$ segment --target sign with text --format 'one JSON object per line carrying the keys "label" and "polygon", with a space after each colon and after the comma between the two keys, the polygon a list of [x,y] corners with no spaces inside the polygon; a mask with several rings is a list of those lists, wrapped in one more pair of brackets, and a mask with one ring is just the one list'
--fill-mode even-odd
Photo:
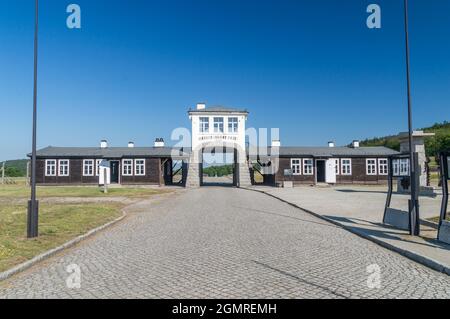
{"label": "sign with text", "polygon": [[292,176],[293,174],[293,173],[292,169],[285,169],[284,172],[284,176]]}

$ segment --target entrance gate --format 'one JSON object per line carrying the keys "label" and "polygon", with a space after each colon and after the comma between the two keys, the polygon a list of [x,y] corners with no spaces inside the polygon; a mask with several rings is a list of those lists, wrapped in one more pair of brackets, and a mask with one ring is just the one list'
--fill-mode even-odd
{"label": "entrance gate", "polygon": [[191,137],[191,147],[192,151],[189,159],[186,183],[186,187],[198,187],[203,184],[201,179],[203,178],[202,169],[203,168],[202,161],[204,149],[216,149],[225,148],[229,150],[237,150],[237,155],[235,161],[234,171],[235,171],[233,184],[239,187],[251,186],[250,171],[246,151],[246,123],[248,115],[248,111],[241,109],[230,108],[222,106],[218,106],[206,107],[206,103],[198,103],[196,109],[190,109],[188,113],[192,124]]}
{"label": "entrance gate", "polygon": [[238,186],[238,154],[236,149],[228,149],[224,147],[210,147],[202,149],[202,154],[200,166],[200,186]]}

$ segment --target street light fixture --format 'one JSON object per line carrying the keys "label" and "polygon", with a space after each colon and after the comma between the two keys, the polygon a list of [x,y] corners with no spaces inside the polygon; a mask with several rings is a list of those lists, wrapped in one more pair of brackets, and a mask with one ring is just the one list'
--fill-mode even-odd
{"label": "street light fixture", "polygon": [[34,72],[33,107],[33,117],[32,140],[32,147],[31,170],[31,198],[28,204],[27,227],[27,238],[33,238],[38,237],[38,219],[39,203],[36,199],[36,152],[37,114],[37,75],[38,67],[37,69],[38,61],[38,12],[39,14],[38,0],[35,0],[35,18],[34,51]]}
{"label": "street light fixture", "polygon": [[404,8],[405,30],[406,66],[407,86],[408,112],[409,145],[410,169],[411,193],[410,208],[409,206],[410,216],[410,235],[420,235],[420,226],[417,188],[416,177],[417,172],[416,167],[413,145],[412,109],[411,96],[410,73],[410,57],[408,25],[408,0],[404,0]]}

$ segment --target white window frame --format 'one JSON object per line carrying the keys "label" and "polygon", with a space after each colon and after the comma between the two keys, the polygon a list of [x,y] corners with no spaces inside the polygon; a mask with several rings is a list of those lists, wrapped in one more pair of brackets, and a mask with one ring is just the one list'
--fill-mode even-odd
{"label": "white window frame", "polygon": [[[302,174],[302,159],[294,158],[292,159],[291,160],[291,166],[292,174],[297,176]],[[298,163],[294,163],[294,161],[298,161]]]}
{"label": "white window frame", "polygon": [[[378,160],[378,171],[379,175],[383,176],[387,176],[389,173],[389,160],[386,158],[381,158],[379,159]],[[385,161],[385,163],[381,163],[384,161]],[[382,169],[382,167],[384,168],[386,169]]]}
{"label": "white window frame", "polygon": [[[237,117],[229,117],[228,120],[228,132],[234,134],[234,133],[238,133],[239,127],[239,118]],[[234,121],[231,121],[232,120]]]}
{"label": "white window frame", "polygon": [[366,160],[366,175],[371,176],[376,176],[377,174],[377,159],[369,158],[367,159]]}
{"label": "white window frame", "polygon": [[[83,166],[82,168],[83,172],[83,176],[94,176],[95,172],[95,160],[93,159],[84,159],[83,162]],[[91,167],[91,173],[90,173],[86,171],[86,167]],[[89,162],[90,164],[87,163]]]}
{"label": "white window frame", "polygon": [[213,120],[214,129],[214,133],[219,133],[223,134],[224,132],[224,117],[214,117]]}
{"label": "white window frame", "polygon": [[394,159],[392,164],[393,168],[393,176],[397,177],[398,175],[399,177],[400,165],[400,160],[398,159],[395,160]]}
{"label": "white window frame", "polygon": [[335,160],[336,168],[336,175],[340,175],[340,159],[333,159]]}
{"label": "white window frame", "polygon": [[[303,165],[302,169],[303,171],[303,175],[307,175],[309,176],[314,175],[314,159],[303,159]],[[310,162],[310,164],[307,164],[307,162]]]}
{"label": "white window frame", "polygon": [[[122,162],[122,176],[133,176],[133,165],[134,167],[133,159],[123,159]],[[125,172],[125,168],[129,168],[128,167],[130,168],[130,172]],[[131,162],[126,164],[125,162],[129,162],[127,161]]]}
{"label": "white window frame", "polygon": [[[57,163],[58,163],[56,159],[47,159],[49,160],[45,160],[45,176],[50,177],[58,176],[57,175]],[[49,173],[48,170],[49,167],[53,167],[53,173]],[[49,164],[49,162],[53,162],[55,164]]]}
{"label": "white window frame", "polygon": [[[62,177],[66,177],[70,176],[70,160],[66,159],[62,159],[58,160],[58,176]],[[61,167],[63,166],[67,167],[67,172],[63,173],[61,171]],[[62,164],[62,162],[67,162],[67,164]]]}
{"label": "white window frame", "polygon": [[[144,159],[135,159],[134,162],[134,168],[135,176],[145,176],[146,174],[146,160]],[[138,166],[142,166],[142,172],[138,172]],[[142,163],[140,164],[138,164],[138,161],[142,161]]]}
{"label": "white window frame", "polygon": [[[204,134],[209,133],[210,119],[209,117],[200,117],[199,120],[199,131]],[[206,122],[202,122],[202,120],[205,120],[206,118]]]}
{"label": "white window frame", "polygon": [[399,169],[399,175],[402,176],[409,176],[410,174],[410,167],[409,158],[402,158],[401,160],[400,158]]}
{"label": "white window frame", "polygon": [[[341,175],[346,176],[351,176],[352,174],[352,159],[348,158],[342,158],[341,161]],[[343,167],[348,167],[349,169],[349,171],[348,171]],[[345,164],[346,161],[350,162],[347,164]]]}

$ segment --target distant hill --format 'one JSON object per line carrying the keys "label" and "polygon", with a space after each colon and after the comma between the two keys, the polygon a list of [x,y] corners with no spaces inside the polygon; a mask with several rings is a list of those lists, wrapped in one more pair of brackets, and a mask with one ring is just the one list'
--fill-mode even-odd
{"label": "distant hill", "polygon": [[[443,151],[450,151],[450,122],[446,121],[442,123],[437,123],[430,127],[419,129],[425,132],[430,133],[434,133],[437,135],[434,137],[426,139],[426,150],[428,156],[435,156],[439,153]],[[397,136],[385,136],[383,137],[377,137],[365,140],[361,142],[361,146],[385,146],[398,151],[400,150],[400,144],[399,140]]]}
{"label": "distant hill", "polygon": [[[11,177],[24,177],[26,176],[27,168],[27,164],[28,160],[26,159],[19,159],[21,160],[16,160],[6,161],[5,168],[5,172],[6,176]],[[3,162],[0,162],[0,168],[3,166]]]}

